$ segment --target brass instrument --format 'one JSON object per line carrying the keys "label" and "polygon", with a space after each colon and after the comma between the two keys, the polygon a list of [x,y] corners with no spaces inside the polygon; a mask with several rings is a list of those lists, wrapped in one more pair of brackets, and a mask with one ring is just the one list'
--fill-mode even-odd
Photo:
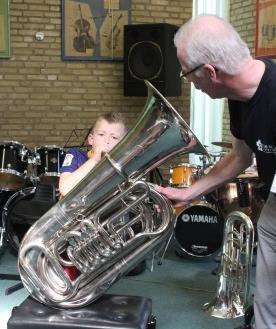
{"label": "brass instrument", "polygon": [[[146,80],[148,96],[144,110],[133,129],[107,154],[97,166],[93,169],[61,200],[56,204],[32,226],[23,239],[19,251],[19,271],[23,283],[32,296],[42,303],[57,307],[72,308],[87,305],[102,295],[110,286],[135,265],[142,261],[147,255],[163,245],[173,231],[175,220],[174,210],[169,200],[155,191],[153,187],[142,180],[143,176],[176,154],[194,152],[207,154],[207,152],[194,135],[186,123],[167,100]],[[74,276],[68,275],[68,268],[74,269]],[[153,204],[159,206],[159,213]]]}
{"label": "brass instrument", "polygon": [[252,222],[249,217],[242,212],[238,211],[232,211],[226,218],[223,244],[219,277],[219,282],[216,295],[211,302],[204,304],[203,308],[205,312],[212,316],[225,319],[236,318],[244,315],[246,311],[250,289],[250,278],[252,262],[252,258],[254,239],[254,230]]}

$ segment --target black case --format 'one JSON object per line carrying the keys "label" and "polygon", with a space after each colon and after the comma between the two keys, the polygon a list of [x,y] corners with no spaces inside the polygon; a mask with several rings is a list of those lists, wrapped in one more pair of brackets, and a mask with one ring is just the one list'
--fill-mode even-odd
{"label": "black case", "polygon": [[85,328],[94,329],[109,329],[113,328],[128,329],[154,329],[156,325],[155,319],[152,315],[152,302],[150,298],[135,296],[114,295],[106,294],[96,301],[89,305],[78,309],[58,309],[46,306],[29,297],[20,305],[13,308],[11,316],[7,324],[7,329],[81,329]]}

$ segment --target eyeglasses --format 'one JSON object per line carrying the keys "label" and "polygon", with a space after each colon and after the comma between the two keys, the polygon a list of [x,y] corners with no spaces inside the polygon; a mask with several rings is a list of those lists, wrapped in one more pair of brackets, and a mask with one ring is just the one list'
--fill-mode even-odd
{"label": "eyeglasses", "polygon": [[201,64],[197,66],[193,69],[185,73],[181,70],[180,73],[180,78],[186,80],[187,80],[187,76],[192,73],[204,66],[204,64]]}

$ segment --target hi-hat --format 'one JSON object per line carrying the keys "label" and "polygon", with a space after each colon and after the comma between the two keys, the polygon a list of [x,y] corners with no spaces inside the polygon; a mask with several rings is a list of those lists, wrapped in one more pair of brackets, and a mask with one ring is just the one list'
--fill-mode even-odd
{"label": "hi-hat", "polygon": [[226,142],[212,142],[213,145],[218,146],[225,148],[232,148],[232,143]]}

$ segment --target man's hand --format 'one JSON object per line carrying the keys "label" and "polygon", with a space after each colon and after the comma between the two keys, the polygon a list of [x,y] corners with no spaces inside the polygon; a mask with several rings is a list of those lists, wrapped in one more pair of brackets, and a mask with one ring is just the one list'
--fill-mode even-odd
{"label": "man's hand", "polygon": [[172,201],[173,205],[175,208],[182,207],[190,203],[191,201],[188,197],[188,188],[179,188],[167,187],[163,187],[156,185],[154,185],[155,190],[166,197],[170,200]]}

